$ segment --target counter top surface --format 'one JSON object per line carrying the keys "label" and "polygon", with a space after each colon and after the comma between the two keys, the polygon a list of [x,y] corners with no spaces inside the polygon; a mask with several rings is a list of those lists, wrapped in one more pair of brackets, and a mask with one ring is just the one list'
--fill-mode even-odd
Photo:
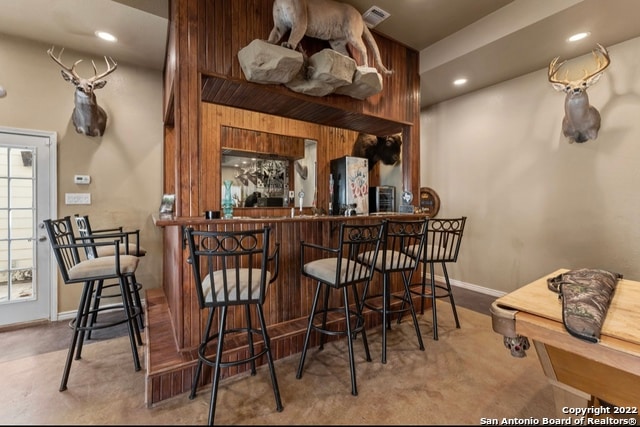
{"label": "counter top surface", "polygon": [[321,221],[334,222],[339,222],[365,219],[388,218],[392,217],[401,219],[421,218],[425,217],[425,214],[416,214],[392,212],[387,212],[379,214],[346,216],[318,215],[294,215],[293,217],[280,215],[268,216],[236,216],[231,219],[205,219],[204,216],[162,217],[153,216],[154,225],[162,227],[179,225],[229,223],[279,222]]}

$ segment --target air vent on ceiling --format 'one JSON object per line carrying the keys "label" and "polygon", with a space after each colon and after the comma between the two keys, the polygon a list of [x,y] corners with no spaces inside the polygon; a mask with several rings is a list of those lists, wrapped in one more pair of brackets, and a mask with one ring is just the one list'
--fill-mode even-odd
{"label": "air vent on ceiling", "polygon": [[390,16],[390,14],[377,6],[371,6],[367,11],[363,13],[363,19],[368,28],[373,28],[375,27]]}

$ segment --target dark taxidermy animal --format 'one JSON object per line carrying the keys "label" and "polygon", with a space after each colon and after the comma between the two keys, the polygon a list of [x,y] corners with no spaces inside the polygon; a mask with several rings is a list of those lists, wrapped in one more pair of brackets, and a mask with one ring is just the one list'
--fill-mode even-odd
{"label": "dark taxidermy animal", "polygon": [[379,161],[386,165],[394,165],[400,161],[400,157],[402,145],[402,133],[385,136],[377,136],[363,133],[359,133],[352,150],[352,156],[368,158],[369,170],[372,170],[376,163]]}

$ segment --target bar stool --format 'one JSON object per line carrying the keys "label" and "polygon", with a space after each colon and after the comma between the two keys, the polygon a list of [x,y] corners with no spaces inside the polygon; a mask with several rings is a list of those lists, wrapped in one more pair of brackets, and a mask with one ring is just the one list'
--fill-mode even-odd
{"label": "bar stool", "polygon": [[[437,314],[436,299],[448,297],[454,317],[456,328],[460,327],[453,294],[447,269],[445,263],[457,262],[459,252],[467,217],[463,216],[458,218],[430,219],[426,239],[423,250],[419,251],[417,247],[409,248],[416,253],[421,253],[422,271],[421,283],[411,284],[411,293],[421,297],[421,313],[424,313],[424,299],[430,299],[432,304],[433,328],[433,334],[434,340],[438,340]],[[435,279],[435,264],[441,264],[444,276],[444,285],[438,284]],[[427,276],[427,266],[429,266],[429,276]]]}
{"label": "bar stool", "polygon": [[[123,226],[119,226],[111,228],[93,229],[90,223],[88,215],[83,215],[75,214],[74,217],[79,234],[83,237],[98,238],[109,238],[113,237],[121,239],[119,249],[121,254],[125,254],[140,257],[145,256],[147,252],[145,248],[140,245],[140,230],[138,229],[125,231]],[[113,255],[114,248],[111,246],[99,246],[94,248],[98,256]]]}
{"label": "bar stool", "polygon": [[[198,362],[189,398],[194,400],[203,364],[214,367],[208,424],[213,426],[221,369],[250,363],[252,376],[256,374],[256,360],[266,355],[278,412],[283,411],[263,309],[266,293],[270,285],[277,278],[279,261],[279,244],[275,243],[274,254],[268,255],[270,227],[266,226],[260,229],[240,231],[199,231],[189,227],[185,228],[185,237],[190,255],[187,261],[191,264],[199,307],[203,310],[208,310],[208,316],[201,343],[198,347]],[[246,333],[249,356],[230,360],[223,356],[225,339],[228,334],[239,337]],[[227,326],[228,309],[234,305],[245,310],[245,325]],[[211,331],[214,324],[214,314],[219,307],[218,330]],[[259,328],[252,325],[252,307],[257,313]],[[208,351],[208,343],[216,342],[215,354]],[[275,266],[273,274],[267,268],[272,262]],[[254,340],[254,335],[261,336],[262,342]]]}
{"label": "bar stool", "polygon": [[[146,250],[140,246],[139,230],[125,231],[122,226],[112,228],[96,229],[92,229],[88,215],[81,216],[75,213],[74,217],[79,237],[76,239],[88,243],[94,243],[97,241],[113,241],[115,238],[120,240],[119,250],[120,254],[132,255],[138,257],[142,257],[146,255]],[[118,283],[104,284],[104,281],[98,281],[97,286],[93,294],[93,301],[92,305],[93,313],[90,320],[91,325],[95,324],[99,310],[100,303],[102,299],[121,298],[121,294],[117,291],[103,295],[103,291],[119,287]],[[131,293],[132,291],[134,306],[139,308],[138,323],[140,329],[144,329],[144,312],[140,292],[143,286],[137,280],[134,273]],[[86,245],[85,250],[85,254],[88,259],[104,256],[114,256],[114,245],[102,246]],[[91,330],[87,335],[87,339],[91,339]]]}
{"label": "bar stool", "polygon": [[[408,304],[408,309],[411,313],[420,350],[425,351],[409,287],[414,273],[419,263],[418,252],[408,251],[407,247],[415,247],[421,250],[424,242],[427,228],[428,218],[416,220],[397,220],[387,219],[381,253],[373,265],[376,272],[381,273],[383,278],[381,291],[371,292],[367,284],[363,293],[362,306],[382,314],[382,354],[381,359],[382,363],[386,363],[387,338],[387,330],[391,328],[390,315],[399,313],[398,322],[403,311],[407,311],[404,304]],[[401,273],[403,287],[402,295],[392,294],[390,289],[391,273]],[[400,308],[393,308],[391,303],[392,299],[397,299],[403,302]]]}
{"label": "bar stool", "polygon": [[[326,247],[312,243],[301,241],[300,245],[301,261],[301,275],[316,281],[316,290],[308,320],[304,342],[296,378],[301,379],[312,330],[320,333],[320,343],[319,350],[322,350],[326,336],[347,336],[352,391],[352,395],[357,396],[357,390],[353,340],[361,333],[367,361],[371,360],[357,286],[362,283],[368,284],[372,277],[384,229],[384,222],[380,221],[372,224],[354,224],[340,223],[339,239],[336,247]],[[330,301],[330,290],[342,290],[342,303]],[[353,303],[349,301],[349,290],[353,293]],[[322,293],[322,306],[317,307]],[[342,313],[339,315],[330,317],[330,313]],[[344,327],[339,326],[344,321]]]}
{"label": "bar stool", "polygon": [[[141,367],[137,347],[137,343],[141,342],[140,332],[136,318],[140,310],[132,305],[130,289],[133,283],[133,276],[138,265],[139,258],[131,255],[120,255],[118,238],[110,242],[78,243],[75,238],[70,217],[67,216],[61,219],[48,219],[43,221],[63,280],[65,284],[83,283],[83,288],[76,316],[70,323],[73,328],[72,340],[70,344],[60,387],[60,392],[66,390],[74,353],[76,360],[80,359],[85,335],[89,331],[110,327],[123,323],[127,323],[135,370],[139,371]],[[95,283],[100,281],[117,279],[122,299],[121,308],[124,314],[124,319],[106,323],[88,324],[89,318],[94,314],[95,310],[91,308],[91,301]],[[90,246],[99,247],[113,245],[115,255],[82,260],[78,252]],[[115,307],[109,307],[110,311]]]}

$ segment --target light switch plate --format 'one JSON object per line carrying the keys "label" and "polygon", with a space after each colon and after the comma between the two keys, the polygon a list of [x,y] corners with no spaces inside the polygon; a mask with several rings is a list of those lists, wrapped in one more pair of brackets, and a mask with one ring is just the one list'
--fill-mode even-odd
{"label": "light switch plate", "polygon": [[74,178],[74,183],[77,184],[90,184],[90,182],[91,180],[89,175],[75,175]]}
{"label": "light switch plate", "polygon": [[91,193],[65,193],[65,205],[91,205]]}

